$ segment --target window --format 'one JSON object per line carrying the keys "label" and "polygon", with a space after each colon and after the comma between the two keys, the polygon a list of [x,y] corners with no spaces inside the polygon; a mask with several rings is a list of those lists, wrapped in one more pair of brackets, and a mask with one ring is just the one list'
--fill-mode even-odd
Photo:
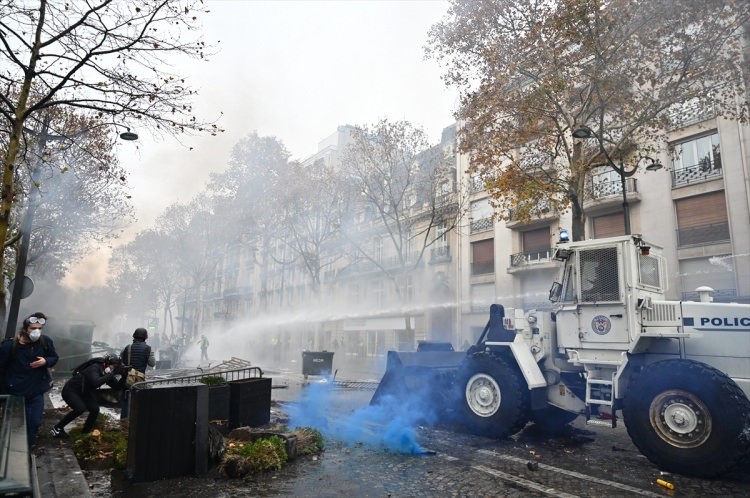
{"label": "window", "polygon": [[480,173],[473,173],[471,176],[469,181],[470,185],[469,190],[470,188],[470,193],[474,193],[479,192],[485,190],[485,186],[484,182],[479,174]]}
{"label": "window", "polygon": [[381,307],[385,304],[385,295],[384,282],[381,280],[377,280],[374,284],[373,294],[374,296],[375,305]]}
{"label": "window", "polygon": [[624,216],[622,212],[593,217],[592,220],[593,238],[603,238],[624,235],[625,231]]}
{"label": "window", "polygon": [[348,300],[350,304],[358,304],[360,301],[360,289],[359,285],[355,283],[350,285],[349,292]]}
{"label": "window", "polygon": [[721,175],[722,168],[719,135],[714,133],[672,145],[673,180],[675,185],[685,184],[708,179]]}
{"label": "window", "polygon": [[412,303],[414,300],[414,281],[413,276],[409,275],[401,278],[401,296],[404,303]]}
{"label": "window", "polygon": [[619,274],[617,248],[613,247],[596,249],[581,250],[579,254],[580,261],[581,295],[582,302],[614,301],[619,300]]}
{"label": "window", "polygon": [[471,247],[472,262],[471,265],[471,275],[477,275],[494,273],[494,239],[487,239],[482,241],[472,242]]}
{"label": "window", "polygon": [[675,203],[678,228],[678,245],[682,247],[691,245],[712,244],[728,241],[730,237],[725,198],[723,190],[710,193],[678,200]]}
{"label": "window", "polygon": [[692,300],[698,300],[698,295],[695,290],[700,286],[708,286],[714,289],[714,301],[720,301],[722,297],[731,297],[736,296],[736,287],[734,275],[734,259],[729,255],[706,258],[700,258],[680,261],[679,266],[682,291],[684,298]]}
{"label": "window", "polygon": [[544,227],[539,229],[522,232],[522,244],[524,253],[529,253],[533,252],[536,253],[541,251],[546,253],[551,247],[551,237],[549,227]]}
{"label": "window", "polygon": [[435,227],[435,241],[434,243],[435,247],[446,247],[448,244],[448,236],[447,227],[445,222],[438,222]]}
{"label": "window", "polygon": [[374,260],[378,263],[383,263],[383,239],[377,236],[374,240]]}
{"label": "window", "polygon": [[492,206],[490,204],[488,199],[483,199],[471,203],[471,222],[470,233],[476,233],[491,230],[493,226],[492,220],[493,210]]}

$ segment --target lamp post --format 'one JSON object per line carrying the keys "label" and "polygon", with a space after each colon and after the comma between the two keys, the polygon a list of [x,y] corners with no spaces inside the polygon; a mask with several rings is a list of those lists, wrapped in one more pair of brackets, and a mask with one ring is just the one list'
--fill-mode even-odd
{"label": "lamp post", "polygon": [[625,235],[631,235],[629,204],[627,197],[626,179],[633,176],[637,171],[641,159],[646,159],[652,162],[645,167],[649,171],[655,171],[661,169],[663,166],[651,157],[641,157],[632,169],[627,170],[622,162],[619,166],[614,162],[604,146],[602,139],[597,133],[587,126],[583,126],[574,130],[571,135],[575,138],[580,139],[596,138],[602,154],[605,158],[609,167],[611,167],[620,177],[621,185]]}

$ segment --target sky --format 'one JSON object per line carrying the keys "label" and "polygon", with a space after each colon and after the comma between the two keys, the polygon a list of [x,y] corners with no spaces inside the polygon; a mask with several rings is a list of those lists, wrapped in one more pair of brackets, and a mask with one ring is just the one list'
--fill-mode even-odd
{"label": "sky", "polygon": [[[202,190],[211,173],[225,170],[233,147],[242,138],[255,131],[261,136],[274,136],[284,143],[294,159],[303,159],[318,151],[318,143],[336,131],[337,126],[372,124],[382,118],[406,120],[425,129],[431,142],[438,143],[443,128],[452,124],[458,93],[443,83],[438,61],[424,59],[424,48],[429,28],[443,17],[448,9],[447,1],[417,0],[382,0],[294,1],[206,0],[210,13],[202,16],[204,40],[217,50],[208,62],[175,63],[173,70],[184,76],[199,93],[194,102],[195,114],[206,120],[216,119],[225,132],[216,136],[161,138],[139,132],[139,141],[122,143],[118,158],[127,171],[137,221],[113,245],[127,243],[136,232],[153,225],[154,219],[173,203],[189,201]],[[72,270],[63,283],[73,289],[105,284],[110,248],[102,246],[95,250]]]}

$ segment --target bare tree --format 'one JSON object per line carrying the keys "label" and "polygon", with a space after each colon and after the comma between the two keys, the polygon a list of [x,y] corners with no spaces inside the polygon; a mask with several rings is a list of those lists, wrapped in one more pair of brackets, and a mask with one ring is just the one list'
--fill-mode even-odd
{"label": "bare tree", "polygon": [[[43,114],[46,125],[44,133],[30,130],[27,134],[31,140],[25,145],[30,148],[17,168],[16,192],[19,198],[28,200],[14,206],[19,218],[29,216],[29,210],[33,210],[33,230],[27,264],[34,267],[34,274],[60,278],[66,274],[69,267],[87,253],[91,243],[103,243],[115,237],[130,219],[132,212],[127,193],[126,176],[109,146],[109,139],[105,129],[94,126],[93,119],[79,113],[70,113],[61,109],[50,109]],[[22,234],[14,225],[11,229],[9,243]]]}
{"label": "bare tree", "polygon": [[[371,127],[356,127],[353,132],[353,141],[345,154],[344,163],[351,184],[359,195],[352,208],[355,217],[349,220],[344,232],[348,241],[354,245],[358,256],[376,268],[392,283],[395,292],[404,303],[405,279],[423,263],[426,250],[437,240],[435,236],[438,226],[447,231],[454,229],[460,216],[455,193],[455,164],[444,157],[442,149],[438,146],[430,147],[424,131],[405,121],[393,122],[382,120]],[[407,312],[406,325],[407,335],[413,333],[411,320]]]}
{"label": "bare tree", "polygon": [[[223,173],[213,174],[206,193],[215,198],[217,209],[222,212],[223,222],[227,223],[226,229],[237,237],[243,237],[247,241],[254,241],[260,260],[260,300],[262,309],[267,309],[269,294],[268,287],[270,267],[274,260],[273,244],[281,229],[282,211],[283,206],[275,196],[287,187],[281,181],[289,167],[289,153],[281,141],[274,137],[262,137],[253,131],[234,146],[228,169]],[[289,264],[289,261],[277,258],[276,264]]]}
{"label": "bare tree", "polygon": [[[78,2],[41,0],[37,2],[0,2],[0,127],[9,135],[3,161],[2,188],[0,192],[0,242],[6,243],[12,207],[16,194],[15,169],[29,119],[49,108],[66,107],[93,111],[102,127],[110,127],[114,132],[146,127],[169,135],[191,130],[216,130],[215,126],[202,123],[193,116],[190,102],[194,93],[182,78],[171,72],[167,59],[173,55],[204,58],[205,43],[196,36],[197,14],[202,11],[201,1],[145,0],[135,3],[106,0]],[[4,253],[0,251],[0,268],[4,262]],[[4,303],[4,289],[1,290],[0,303]]]}
{"label": "bare tree", "polygon": [[110,260],[111,276],[109,285],[130,303],[129,309],[135,312],[139,318],[144,317],[160,308],[163,313],[163,331],[174,335],[173,310],[176,304],[175,300],[181,288],[182,280],[178,259],[174,256],[177,252],[176,240],[168,234],[153,230],[146,230],[138,234],[131,243],[116,248]]}
{"label": "bare tree", "polygon": [[[641,162],[663,146],[665,131],[675,110],[683,114],[686,105],[699,110],[715,109],[719,116],[747,120],[748,104],[743,88],[743,66],[739,34],[750,14],[750,2],[730,0],[652,2],[645,0],[564,0],[544,3],[533,0],[452,0],[447,16],[431,28],[428,54],[446,64],[445,82],[461,89],[463,126],[459,132],[460,149],[471,156],[473,170],[482,175],[495,201],[499,217],[507,219],[511,209],[519,220],[526,220],[550,209],[560,212],[572,209],[574,241],[584,238],[586,179],[593,169],[605,163],[631,175]],[[599,143],[574,138],[572,132],[586,126]]]}
{"label": "bare tree", "polygon": [[344,177],[332,168],[321,165],[313,165],[306,167],[299,164],[294,164],[284,172],[279,184],[278,195],[274,196],[279,202],[279,210],[282,216],[278,240],[289,248],[310,278],[313,294],[317,295],[320,289],[322,272],[332,267],[346,256],[341,243],[341,231],[342,219],[348,215],[350,203],[349,188]]}

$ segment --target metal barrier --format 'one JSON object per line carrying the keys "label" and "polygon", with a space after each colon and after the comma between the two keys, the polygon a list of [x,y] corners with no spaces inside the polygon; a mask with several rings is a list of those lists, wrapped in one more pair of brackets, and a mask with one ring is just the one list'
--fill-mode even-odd
{"label": "metal barrier", "polygon": [[186,375],[170,377],[154,378],[134,384],[130,387],[131,390],[144,389],[155,385],[174,384],[198,383],[206,377],[221,377],[227,382],[249,379],[259,378],[263,378],[263,370],[259,367],[244,367],[242,368],[227,370],[212,370],[202,371],[197,374]]}
{"label": "metal barrier", "polygon": [[32,496],[33,487],[25,418],[25,406],[23,397],[5,395],[0,395],[0,495]]}

